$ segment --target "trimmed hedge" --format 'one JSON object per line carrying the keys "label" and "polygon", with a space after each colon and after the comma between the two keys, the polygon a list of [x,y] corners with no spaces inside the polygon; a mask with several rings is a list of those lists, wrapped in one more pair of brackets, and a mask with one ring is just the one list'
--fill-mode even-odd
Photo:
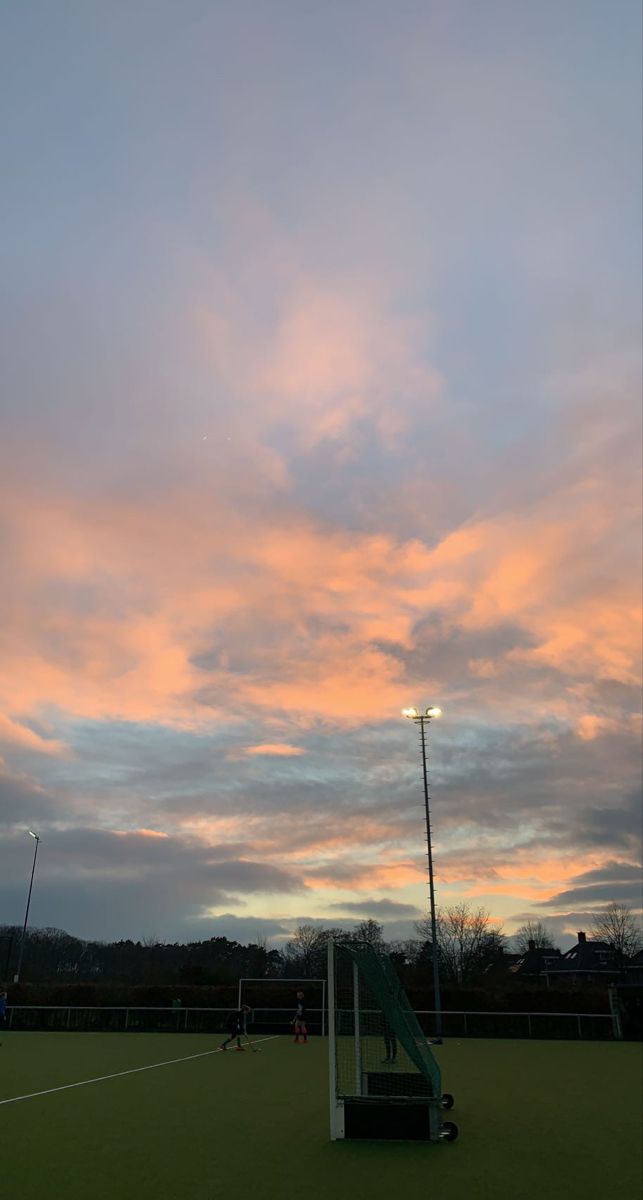
{"label": "trimmed hedge", "polygon": [[21,984],[8,986],[8,1001],[9,1005],[107,1007],[171,1007],[174,1000],[180,999],[183,1007],[235,1008],[237,1000],[237,987],[229,985],[206,986],[182,985],[170,986],[160,985],[94,984]]}
{"label": "trimmed hedge", "polygon": [[[10,1005],[106,1007],[171,1007],[174,1000],[180,999],[183,1008],[207,1007],[232,1009],[236,1006],[238,993],[237,985],[132,985],[116,983],[30,984],[8,985],[8,1001]],[[447,987],[442,990],[442,1008],[447,1011],[486,1012],[542,1012],[607,1014],[610,1010],[607,987],[549,989],[513,986],[510,990],[491,990]],[[434,1008],[432,989],[408,987],[407,994],[413,1008],[419,1010]],[[265,1006],[281,1006],[292,998],[293,984],[285,979],[282,988],[272,987],[269,1002]]]}

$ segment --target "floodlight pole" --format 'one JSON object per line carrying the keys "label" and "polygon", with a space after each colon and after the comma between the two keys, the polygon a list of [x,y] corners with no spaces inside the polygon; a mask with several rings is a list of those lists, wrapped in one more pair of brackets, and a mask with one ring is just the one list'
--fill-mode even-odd
{"label": "floodlight pole", "polygon": [[36,843],[35,848],[25,916],[20,945],[19,957],[16,971],[13,982],[18,984],[19,982],[24,950],[25,940],[34,876],[39,845],[40,837],[29,830],[29,834],[34,838]]}
{"label": "floodlight pole", "polygon": [[[420,726],[426,830],[429,885],[430,913],[432,937],[432,965],[434,996],[436,1015],[436,1042],[442,1042],[442,1014],[439,975],[439,955],[435,898],[431,829],[429,785],[428,781],[426,735],[425,727],[431,720],[430,710],[423,714],[409,709],[403,713]],[[440,709],[435,709],[433,715],[440,716]]]}

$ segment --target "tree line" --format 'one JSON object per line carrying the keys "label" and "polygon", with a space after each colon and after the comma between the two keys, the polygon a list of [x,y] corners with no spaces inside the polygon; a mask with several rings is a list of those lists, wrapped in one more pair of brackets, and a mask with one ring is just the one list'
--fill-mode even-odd
{"label": "tree line", "polygon": [[[27,932],[20,980],[32,982],[121,982],[136,984],[230,985],[242,977],[285,979],[325,977],[328,939],[368,942],[389,955],[405,987],[429,980],[433,954],[431,922],[428,916],[415,923],[415,938],[385,942],[382,924],[369,918],[350,930],[303,923],[296,928],[281,950],[268,949],[264,938],[245,945],[222,936],[191,943],[164,943],[153,937],[135,941],[128,939],[110,943],[79,939],[57,928],[35,929]],[[554,938],[546,924],[538,920],[528,921],[509,938],[485,910],[464,902],[437,910],[437,940],[441,981],[456,986],[484,985],[504,975],[515,954],[525,953],[531,944],[539,949],[555,949]],[[632,910],[625,905],[612,904],[592,922],[591,936],[614,947],[624,960],[634,955],[643,944]],[[0,926],[0,979],[10,982],[17,967],[22,931],[19,927]]]}

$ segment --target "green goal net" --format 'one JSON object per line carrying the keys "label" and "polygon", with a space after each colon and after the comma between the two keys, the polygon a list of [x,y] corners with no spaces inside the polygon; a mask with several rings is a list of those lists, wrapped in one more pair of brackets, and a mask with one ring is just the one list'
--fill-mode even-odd
{"label": "green goal net", "polygon": [[388,956],[364,942],[335,943],[329,944],[329,1037],[331,1096],[331,1134],[332,1138],[360,1136],[366,1137],[452,1139],[455,1126],[442,1126],[440,1114],[442,1108],[451,1106],[452,1097],[443,1094],[440,1069]]}

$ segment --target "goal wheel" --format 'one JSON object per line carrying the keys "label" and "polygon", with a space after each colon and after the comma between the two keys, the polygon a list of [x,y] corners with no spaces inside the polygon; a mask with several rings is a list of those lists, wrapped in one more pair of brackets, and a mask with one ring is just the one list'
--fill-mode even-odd
{"label": "goal wheel", "polygon": [[441,1098],[441,1107],[444,1109],[449,1109],[453,1108],[454,1104],[454,1098],[452,1094],[448,1093],[444,1093]]}
{"label": "goal wheel", "polygon": [[459,1130],[457,1125],[452,1122],[444,1122],[440,1127],[439,1136],[441,1140],[449,1142],[455,1141],[457,1139]]}

